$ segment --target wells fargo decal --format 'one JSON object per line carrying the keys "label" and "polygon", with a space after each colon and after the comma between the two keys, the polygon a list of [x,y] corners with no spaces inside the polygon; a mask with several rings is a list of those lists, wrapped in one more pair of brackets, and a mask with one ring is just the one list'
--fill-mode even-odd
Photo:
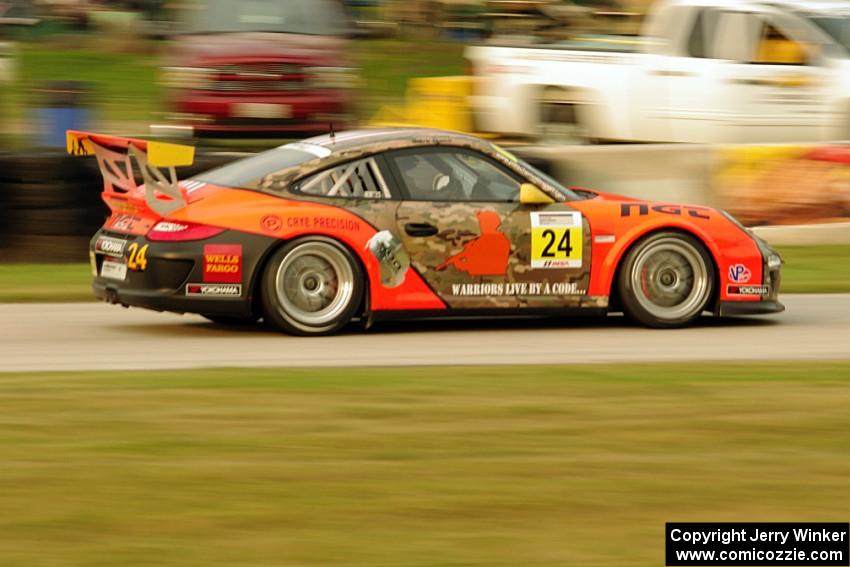
{"label": "wells fargo decal", "polygon": [[203,256],[203,283],[240,283],[242,279],[242,244],[228,244],[226,245],[205,245]]}

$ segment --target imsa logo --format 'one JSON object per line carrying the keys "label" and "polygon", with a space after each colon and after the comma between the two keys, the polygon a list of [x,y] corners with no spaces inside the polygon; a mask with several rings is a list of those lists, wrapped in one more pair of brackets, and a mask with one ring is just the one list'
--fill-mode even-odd
{"label": "imsa logo", "polygon": [[219,297],[240,297],[242,293],[242,284],[187,284],[186,289],[186,296]]}

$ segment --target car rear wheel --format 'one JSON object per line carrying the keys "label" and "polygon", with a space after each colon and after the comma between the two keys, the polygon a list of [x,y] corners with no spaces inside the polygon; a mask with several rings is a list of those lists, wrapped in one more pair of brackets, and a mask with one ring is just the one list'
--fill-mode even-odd
{"label": "car rear wheel", "polygon": [[361,268],[349,250],[334,240],[322,237],[307,237],[290,242],[275,252],[269,261],[263,275],[261,290],[262,307],[265,321],[276,329],[299,335],[321,335],[333,333],[349,323],[361,302],[364,286]]}
{"label": "car rear wheel", "polygon": [[618,287],[622,306],[629,317],[647,326],[655,328],[675,328],[688,325],[700,316],[711,298],[714,290],[714,265],[704,246],[694,237],[676,232],[659,232],[643,239],[628,252],[618,276]]}

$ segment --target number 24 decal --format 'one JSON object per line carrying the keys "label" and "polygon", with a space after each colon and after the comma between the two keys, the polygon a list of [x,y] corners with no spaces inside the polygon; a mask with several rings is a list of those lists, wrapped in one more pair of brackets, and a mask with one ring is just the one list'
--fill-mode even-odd
{"label": "number 24 decal", "polygon": [[570,230],[564,230],[555,250],[551,250],[557,238],[556,230],[547,229],[542,232],[543,238],[548,240],[541,254],[542,257],[547,258],[554,258],[558,256],[557,252],[561,252],[565,256],[570,256],[573,251],[570,238],[571,232]]}
{"label": "number 24 decal", "polygon": [[129,254],[127,263],[128,269],[135,271],[144,271],[147,266],[147,260],[146,256],[149,244],[139,247],[138,243],[134,242],[129,245],[128,250]]}

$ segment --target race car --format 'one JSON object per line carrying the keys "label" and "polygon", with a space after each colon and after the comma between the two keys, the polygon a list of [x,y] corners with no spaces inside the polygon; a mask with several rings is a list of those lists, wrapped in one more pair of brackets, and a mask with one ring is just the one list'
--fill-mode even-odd
{"label": "race car", "polygon": [[357,320],[365,327],[380,319],[468,315],[568,315],[622,312],[643,325],[658,328],[683,327],[707,312],[722,316],[774,313],[785,309],[778,299],[782,259],[774,250],[725,212],[708,207],[649,202],[585,189],[568,188],[494,143],[441,129],[369,129],[334,133],[281,146],[180,181],[175,168],[193,162],[193,147],[69,130],[68,153],[96,156],[104,178],[103,197],[112,214],[92,240],[90,250],[94,295],[113,304],[200,315],[221,323],[263,320],[273,328],[297,335],[328,335]]}

